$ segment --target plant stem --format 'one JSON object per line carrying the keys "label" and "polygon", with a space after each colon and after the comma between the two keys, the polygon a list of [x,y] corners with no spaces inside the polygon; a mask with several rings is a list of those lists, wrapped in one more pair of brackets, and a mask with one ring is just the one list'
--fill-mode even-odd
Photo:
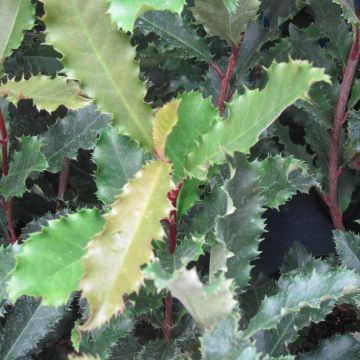
{"label": "plant stem", "polygon": [[[0,110],[0,122],[1,142],[2,164],[2,176],[8,176],[8,165],[7,142],[7,132],[4,118],[2,113]],[[8,241],[11,245],[17,241],[17,237],[14,226],[12,212],[12,200],[11,198],[4,202],[5,206],[4,207],[5,214],[7,221],[7,227],[8,231],[7,238]]]}
{"label": "plant stem", "polygon": [[329,153],[328,191],[325,201],[329,208],[333,224],[336,229],[343,231],[345,230],[343,223],[343,215],[338,206],[337,194],[338,192],[338,183],[342,170],[338,164],[339,149],[341,132],[343,126],[347,119],[347,105],[357,66],[360,55],[359,38],[359,30],[357,26],[355,32],[355,37],[353,45],[349,55],[348,61],[344,70],[343,79],[341,86],[338,100],[336,105],[333,123],[333,128],[331,132],[331,143]]}
{"label": "plant stem", "polygon": [[57,203],[56,210],[62,210],[64,207],[63,199],[66,188],[68,184],[69,177],[70,171],[71,161],[69,158],[65,158],[64,161],[64,168],[62,172],[60,173],[59,178],[58,195],[58,199]]}
{"label": "plant stem", "polygon": [[225,102],[227,99],[228,94],[228,90],[230,86],[230,82],[240,53],[241,44],[237,45],[232,46],[232,52],[227,70],[225,76],[221,78],[220,76],[219,76],[221,80],[221,88],[219,97],[218,102],[218,107],[220,114],[224,114],[223,113],[225,109]]}

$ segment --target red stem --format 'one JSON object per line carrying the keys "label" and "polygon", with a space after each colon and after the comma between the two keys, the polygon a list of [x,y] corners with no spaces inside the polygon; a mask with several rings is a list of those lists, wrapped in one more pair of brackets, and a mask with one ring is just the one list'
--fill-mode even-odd
{"label": "red stem", "polygon": [[70,171],[71,161],[69,158],[65,158],[64,161],[64,168],[62,172],[60,173],[59,178],[58,195],[58,199],[57,203],[56,210],[62,210],[64,207],[63,199],[66,188],[68,184],[69,177]]}
{"label": "red stem", "polygon": [[[4,118],[2,113],[0,110],[0,123],[1,141],[2,163],[2,176],[8,176],[8,165],[7,142],[7,132]],[[10,244],[14,244],[17,240],[17,236],[15,230],[12,213],[12,200],[11,198],[5,202],[3,207],[7,221],[7,228],[8,230],[7,239]]]}
{"label": "red stem", "polygon": [[231,55],[227,71],[221,82],[221,88],[219,97],[218,102],[218,107],[220,114],[224,114],[223,113],[225,109],[225,102],[227,98],[228,92],[228,90],[230,86],[230,82],[240,53],[241,44],[233,46]]}
{"label": "red stem", "polygon": [[347,119],[347,105],[349,96],[355,75],[360,54],[359,41],[359,31],[356,27],[355,37],[353,45],[349,55],[348,61],[344,70],[343,80],[341,86],[339,96],[335,110],[335,113],[333,123],[333,128],[331,132],[331,142],[329,154],[328,190],[328,194],[325,202],[329,208],[333,224],[335,229],[343,231],[345,230],[343,223],[343,215],[338,206],[337,194],[338,190],[338,182],[342,171],[338,164],[339,149],[341,132],[343,126]]}

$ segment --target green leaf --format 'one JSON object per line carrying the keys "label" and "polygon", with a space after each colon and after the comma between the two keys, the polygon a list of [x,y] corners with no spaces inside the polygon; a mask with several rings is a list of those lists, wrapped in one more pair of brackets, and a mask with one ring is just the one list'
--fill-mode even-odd
{"label": "green leaf", "polygon": [[360,342],[356,340],[353,336],[349,334],[343,335],[337,335],[330,338],[322,341],[315,350],[309,353],[304,354],[300,354],[299,359],[302,360],[324,360],[322,359],[331,360],[351,360],[356,359],[360,357]]}
{"label": "green leaf", "polygon": [[360,21],[359,20],[356,14],[353,0],[333,0],[334,3],[338,4],[342,7],[343,13],[343,15],[347,21],[351,24],[356,24]]}
{"label": "green leaf", "polygon": [[201,283],[195,268],[188,270],[184,267],[171,274],[163,270],[159,260],[148,265],[144,271],[147,277],[153,279],[156,285],[159,290],[166,288],[170,291],[173,296],[177,298],[200,326],[204,329],[209,329],[218,321],[232,312],[235,307],[236,303],[234,299],[232,280],[226,279],[221,275],[212,282],[205,285]]}
{"label": "green leaf", "polygon": [[239,2],[239,0],[223,0],[224,4],[225,5],[227,9],[230,14],[235,14],[236,12],[237,7]]}
{"label": "green leaf", "polygon": [[0,4],[0,75],[1,77],[3,63],[5,58],[10,55],[11,51],[19,46],[22,40],[24,31],[31,28],[34,24],[35,16],[34,6],[30,0],[2,0]]}
{"label": "green leaf", "polygon": [[96,356],[97,354],[103,360],[109,359],[111,354],[111,350],[115,347],[119,339],[129,334],[132,330],[134,326],[134,321],[128,314],[124,313],[119,316],[112,318],[109,323],[105,325],[98,329],[85,333],[81,333],[80,352]]}
{"label": "green leaf", "polygon": [[350,269],[354,269],[358,273],[360,274],[360,236],[352,232],[348,232],[334,231],[333,234],[337,253],[340,258],[342,264]]}
{"label": "green leaf", "polygon": [[228,107],[229,111],[228,118],[212,127],[210,131],[202,137],[199,146],[187,156],[185,166],[188,173],[196,177],[204,177],[204,173],[210,164],[223,162],[226,153],[232,155],[236,151],[247,153],[256,142],[262,132],[275,121],[282,111],[299,99],[307,100],[307,94],[312,84],[321,81],[330,82],[329,77],[324,73],[323,69],[313,68],[309,63],[290,59],[288,63],[273,63],[267,71],[268,79],[266,87],[262,90],[246,90],[244,95],[236,95]]}
{"label": "green leaf", "polygon": [[348,123],[348,141],[350,148],[349,150],[351,151],[353,155],[356,154],[360,153],[360,111],[351,111],[349,116]]}
{"label": "green leaf", "polygon": [[166,360],[173,360],[180,359],[180,349],[176,341],[171,342],[167,342],[160,340],[154,340],[156,341],[151,341],[147,343],[139,353],[136,358],[136,360],[159,360],[157,359]]}
{"label": "green leaf", "polygon": [[95,174],[95,179],[97,187],[97,197],[106,204],[111,204],[115,199],[115,197],[131,177],[133,177],[140,168],[144,160],[144,152],[129,138],[118,134],[118,132],[114,127],[110,127],[102,132],[95,146],[92,159],[97,167]]}
{"label": "green leaf", "polygon": [[55,125],[51,127],[44,133],[40,135],[44,145],[42,150],[49,164],[47,171],[54,173],[59,172],[63,170],[64,162],[65,157],[76,160],[79,148],[89,150],[93,148],[97,137],[101,130],[108,126],[111,120],[109,116],[97,111],[94,105],[90,105],[80,110],[71,112],[63,119],[59,119]]}
{"label": "green leaf", "polygon": [[184,0],[171,0],[170,2],[166,0],[110,0],[111,5],[109,11],[111,15],[113,20],[117,22],[120,28],[124,29],[126,31],[132,31],[134,25],[135,19],[141,15],[145,12],[149,10],[169,10],[173,12],[179,13],[181,12],[186,1]]}
{"label": "green leaf", "polygon": [[196,92],[192,92],[183,95],[178,110],[178,120],[167,139],[165,151],[170,160],[172,161],[176,179],[184,176],[184,172],[183,170],[185,159],[187,154],[195,149],[197,142],[202,134],[207,133],[219,120],[218,110],[211,104],[211,98],[204,99],[200,93]]}
{"label": "green leaf", "polygon": [[0,345],[0,358],[3,360],[12,360],[36,358],[36,356],[42,349],[48,345],[48,337],[57,331],[57,324],[67,315],[68,311],[66,306],[53,308],[42,306],[41,301],[27,297],[23,297],[17,301],[13,310],[7,315],[5,325],[1,330],[3,333],[2,343]]}
{"label": "green leaf", "polygon": [[237,332],[237,322],[235,318],[229,316],[218,322],[211,330],[204,333],[201,339],[201,349],[204,360],[260,360],[260,354],[258,354],[254,343],[249,342],[242,340]]}
{"label": "green leaf", "polygon": [[194,178],[192,179],[186,179],[183,183],[177,198],[177,219],[179,219],[187,213],[194,204],[200,201],[200,192],[199,187],[201,184],[201,182]]}
{"label": "green leaf", "polygon": [[15,246],[8,246],[7,248],[1,247],[0,248],[0,305],[3,300],[7,299],[8,294],[7,293],[6,287],[5,285],[8,280],[10,271],[14,268],[15,264],[15,255],[18,251],[19,250],[19,246],[17,245],[13,245]]}
{"label": "green leaf", "polygon": [[103,360],[101,359],[97,356],[94,357],[90,355],[84,355],[78,356],[70,355],[69,358],[69,360]]}
{"label": "green leaf", "polygon": [[332,299],[338,300],[347,295],[353,295],[359,293],[360,289],[360,278],[355,272],[341,268],[322,273],[313,268],[294,275],[289,275],[281,287],[281,291],[277,294],[273,296],[267,297],[263,300],[260,308],[257,314],[250,320],[248,328],[244,332],[244,337],[249,338],[261,330],[267,330],[275,328],[287,314],[300,312],[302,308],[319,308],[323,302]]}
{"label": "green leaf", "polygon": [[25,241],[16,257],[16,267],[13,271],[8,286],[9,296],[13,301],[22,295],[30,295],[43,298],[44,304],[51,306],[58,306],[65,303],[72,291],[78,288],[80,278],[83,272],[83,268],[81,263],[81,259],[85,252],[85,247],[93,235],[99,232],[102,228],[104,222],[102,218],[96,210],[81,210],[78,212],[56,220],[49,221],[49,224],[40,231],[33,234]]}
{"label": "green leaf", "polygon": [[46,110],[49,112],[55,111],[60,105],[63,105],[70,109],[76,110],[85,106],[89,101],[79,95],[79,89],[77,84],[73,81],[66,81],[64,78],[58,77],[54,79],[44,76],[39,75],[26,80],[17,81],[13,80],[9,80],[6,84],[0,84],[0,94],[3,96],[7,96],[9,102],[16,104],[23,99],[32,99],[38,110]]}
{"label": "green leaf", "polygon": [[304,245],[297,241],[295,241],[292,245],[290,249],[286,254],[282,265],[280,269],[281,273],[284,274],[303,266],[306,263],[313,259],[312,255],[308,252]]}
{"label": "green leaf", "polygon": [[108,2],[101,0],[95,0],[85,3],[81,0],[69,1],[62,3],[56,0],[44,0],[46,14],[44,18],[47,30],[47,40],[54,45],[57,50],[64,54],[63,62],[65,70],[78,79],[86,94],[94,98],[100,111],[108,112],[114,115],[114,122],[122,134],[129,135],[135,140],[148,149],[152,150],[151,124],[152,112],[150,105],[144,103],[143,99],[146,91],[145,85],[141,84],[138,78],[139,69],[135,59],[135,49],[131,46],[129,37],[124,33],[117,30],[116,24],[112,23],[108,10]]}
{"label": "green leaf", "polygon": [[360,79],[355,79],[351,89],[351,95],[348,104],[348,109],[353,109],[357,103],[360,99]]}
{"label": "green leaf", "polygon": [[229,4],[226,6],[223,0],[196,0],[193,9],[193,13],[198,22],[202,23],[209,34],[218,36],[227,41],[230,46],[237,45],[241,42],[241,33],[245,32],[249,23],[256,19],[257,13],[259,9],[260,3],[258,0],[238,0],[236,10],[231,12],[227,9]]}
{"label": "green leaf", "polygon": [[143,276],[141,272],[141,266],[150,260],[153,255],[151,242],[156,239],[161,239],[163,233],[160,222],[168,213],[171,208],[167,195],[173,186],[170,177],[171,168],[168,163],[161,161],[148,162],[141,168],[134,179],[130,180],[112,205],[111,209],[108,214],[104,215],[105,223],[102,232],[95,236],[88,246],[84,261],[85,272],[80,286],[83,291],[83,296],[88,300],[90,308],[90,317],[82,329],[90,330],[101,326],[115,314],[124,309],[124,303],[123,296],[139,290],[143,281]]}
{"label": "green leaf", "polygon": [[0,183],[0,191],[1,195],[7,198],[16,197],[21,197],[26,191],[25,183],[28,178],[34,176],[39,172],[46,170],[48,164],[44,156],[41,151],[43,144],[37,137],[22,137],[20,140],[20,150],[15,152],[9,166],[8,175],[1,178]]}

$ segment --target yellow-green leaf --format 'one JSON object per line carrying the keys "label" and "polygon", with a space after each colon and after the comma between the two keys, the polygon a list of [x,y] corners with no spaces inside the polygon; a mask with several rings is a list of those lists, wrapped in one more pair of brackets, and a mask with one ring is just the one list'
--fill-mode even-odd
{"label": "yellow-green leaf", "polygon": [[167,104],[157,111],[154,118],[153,137],[154,147],[156,152],[161,159],[165,159],[165,149],[167,138],[176,124],[178,120],[178,116],[177,111],[181,100],[175,100]]}
{"label": "yellow-green leaf", "polygon": [[135,61],[135,49],[131,46],[129,37],[124,33],[117,30],[116,24],[112,23],[108,10],[108,3],[104,0],[93,0],[89,1],[77,0],[68,1],[44,0],[46,13],[44,19],[47,29],[47,40],[64,55],[63,62],[65,70],[69,74],[80,81],[81,86],[87,95],[95,99],[99,110],[113,114],[114,122],[122,134],[129,135],[136,141],[148,149],[152,149],[152,108],[143,101],[147,87],[138,80],[139,70],[138,65]]}
{"label": "yellow-green leaf", "polygon": [[79,89],[76,82],[72,81],[66,81],[64,78],[58,77],[54,79],[44,76],[35,76],[37,77],[32,77],[28,80],[24,80],[18,81],[10,80],[5,84],[0,84],[0,96],[7,96],[9,102],[16,103],[22,99],[33,99],[34,104],[39,110],[43,109],[51,112],[57,109],[61,105],[65,105],[67,108],[75,110],[83,107],[89,103],[89,101],[79,95]]}
{"label": "yellow-green leaf", "polygon": [[90,313],[88,321],[83,327],[84,330],[90,330],[98,327],[105,323],[115,314],[124,309],[124,303],[123,296],[139,290],[143,282],[143,276],[141,270],[141,266],[153,258],[151,242],[155,239],[161,239],[163,234],[160,220],[166,217],[171,207],[166,195],[173,186],[170,175],[171,166],[164,161],[153,161],[143,166],[133,179],[126,184],[122,192],[111,206],[111,210],[104,216],[105,224],[101,233],[94,237],[88,247],[84,260],[85,271],[80,286],[84,297],[89,301]]}

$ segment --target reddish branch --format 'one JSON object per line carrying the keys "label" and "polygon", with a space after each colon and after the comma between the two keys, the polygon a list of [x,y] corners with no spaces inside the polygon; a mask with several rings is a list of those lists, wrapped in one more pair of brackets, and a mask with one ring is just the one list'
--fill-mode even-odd
{"label": "reddish branch", "polygon": [[58,199],[57,203],[56,210],[62,210],[64,207],[64,202],[63,202],[65,190],[66,190],[68,183],[70,171],[71,161],[69,158],[65,158],[64,161],[64,168],[62,172],[60,173],[59,178],[58,195]]}
{"label": "reddish branch", "polygon": [[[7,142],[7,132],[4,118],[0,110],[0,123],[1,141],[2,163],[2,176],[8,176],[8,165]],[[10,198],[9,200],[2,202],[2,207],[5,213],[7,221],[7,231],[8,229],[7,239],[10,244],[17,242],[17,237],[14,226],[12,212],[12,199]]]}
{"label": "reddish branch", "polygon": [[328,190],[328,194],[324,199],[329,208],[333,224],[336,229],[343,231],[345,230],[343,223],[343,214],[339,208],[337,198],[339,178],[343,170],[338,164],[339,150],[341,131],[343,126],[347,119],[347,105],[358,62],[360,56],[359,39],[359,29],[356,28],[354,43],[350,52],[347,64],[344,70],[343,80],[341,86],[339,96],[335,110],[335,113],[333,123],[333,128],[331,132],[331,142],[329,154]]}

